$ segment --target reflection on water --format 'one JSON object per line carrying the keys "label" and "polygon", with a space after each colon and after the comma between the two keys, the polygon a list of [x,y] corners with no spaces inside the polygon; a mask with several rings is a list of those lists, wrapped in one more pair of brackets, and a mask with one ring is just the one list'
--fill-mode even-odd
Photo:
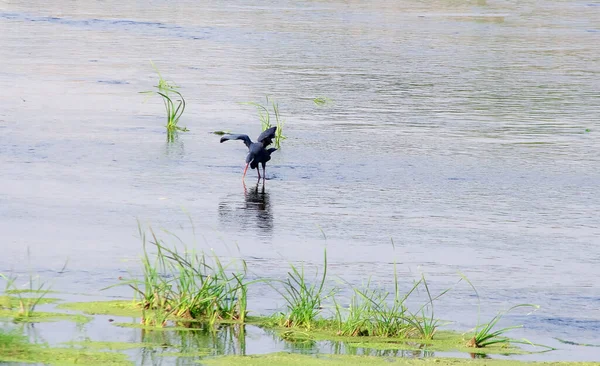
{"label": "reflection on water", "polygon": [[165,157],[175,158],[179,159],[185,157],[185,152],[184,141],[180,137],[177,132],[173,132],[167,136],[167,141],[165,144]]}
{"label": "reflection on water", "polygon": [[[193,328],[185,330],[131,330],[141,334],[141,342],[147,343],[148,347],[140,349],[134,358],[142,364],[169,364],[175,360],[179,363],[182,361],[192,363],[206,357],[225,355],[243,355],[261,353],[257,351],[268,345],[278,345],[268,351],[287,351],[295,353],[310,354],[329,353],[327,354],[412,358],[426,358],[435,356],[434,352],[426,350],[426,345],[402,342],[390,343],[388,349],[382,349],[370,348],[363,343],[359,346],[354,343],[349,343],[337,341],[317,341],[310,339],[295,340],[291,339],[283,339],[275,331],[263,329],[253,326],[246,326],[238,324],[213,326],[203,323],[196,323]],[[408,348],[414,349],[398,349],[393,347]]]}
{"label": "reflection on water", "polygon": [[205,356],[228,355],[246,355],[246,341],[245,326],[241,324],[212,326],[204,323],[196,323],[193,328],[182,330],[169,331],[161,330],[141,330],[141,342],[154,346],[141,349],[137,357],[143,364],[171,364],[171,358],[181,356],[188,358],[200,358]]}
{"label": "reflection on water", "polygon": [[225,197],[220,203],[218,207],[219,221],[224,231],[232,227],[245,230],[255,228],[259,235],[271,235],[273,228],[273,216],[268,192],[265,187],[265,182],[262,180],[249,188],[243,183],[243,200],[242,202],[239,195],[230,195]]}

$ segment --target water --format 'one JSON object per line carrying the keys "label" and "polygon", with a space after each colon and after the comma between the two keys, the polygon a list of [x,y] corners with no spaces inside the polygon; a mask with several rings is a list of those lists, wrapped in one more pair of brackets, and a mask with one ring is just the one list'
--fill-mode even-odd
{"label": "water", "polygon": [[[35,3],[12,1],[0,5],[0,162],[0,230],[2,234],[0,270],[24,273],[32,270],[53,281],[54,288],[68,294],[130,295],[124,288],[99,292],[136,268],[141,251],[136,221],[177,232],[194,248],[213,249],[222,256],[246,259],[254,276],[284,276],[290,261],[319,265],[326,245],[331,274],[358,285],[369,277],[390,287],[394,260],[407,285],[425,272],[436,291],[449,287],[464,273],[478,287],[485,317],[516,303],[539,303],[543,309],[530,316],[509,318],[526,327],[514,335],[562,348],[532,359],[600,360],[598,348],[559,345],[552,337],[594,343],[600,327],[598,272],[600,229],[598,216],[600,103],[598,3],[586,1],[491,2],[289,2],[214,2],[209,5],[185,1],[141,3],[128,1]],[[241,184],[245,148],[241,142],[220,143],[210,131],[229,130],[257,137],[260,128],[254,109],[239,102],[262,101],[267,93],[276,99],[286,120],[285,141],[268,166],[264,192],[255,186],[254,170]],[[139,94],[158,82],[149,60],[154,61],[164,77],[179,84],[188,104],[181,123],[191,129],[174,143],[166,143],[162,101]],[[455,322],[452,327],[462,331],[474,326],[477,308],[472,289],[462,283],[441,301],[436,314]],[[250,309],[267,314],[283,305],[275,292],[258,286]],[[318,108],[311,99],[321,95],[334,102]],[[56,274],[68,258],[67,272]]]}

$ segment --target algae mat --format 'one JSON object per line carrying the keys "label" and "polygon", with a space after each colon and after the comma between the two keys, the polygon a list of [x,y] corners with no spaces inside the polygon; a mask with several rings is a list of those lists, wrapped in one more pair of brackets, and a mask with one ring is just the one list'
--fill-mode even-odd
{"label": "algae mat", "polygon": [[598,363],[556,362],[530,362],[507,360],[473,359],[430,358],[422,359],[411,359],[384,357],[366,356],[315,355],[306,355],[286,353],[276,353],[271,354],[252,356],[227,356],[204,360],[200,363],[204,365],[222,365],[259,366],[269,365],[286,366],[308,366],[365,365],[375,366],[382,365],[417,366],[433,365],[440,366],[467,365],[482,366],[486,365],[499,366],[525,365],[536,366],[566,366],[570,365],[585,366],[599,365]]}

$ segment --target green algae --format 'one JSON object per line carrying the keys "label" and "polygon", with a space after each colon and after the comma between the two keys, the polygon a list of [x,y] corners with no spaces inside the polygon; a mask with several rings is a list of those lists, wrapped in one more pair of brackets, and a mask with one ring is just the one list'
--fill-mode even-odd
{"label": "green algae", "polygon": [[329,366],[362,365],[377,366],[381,365],[418,366],[434,365],[439,366],[470,365],[479,366],[489,365],[496,366],[521,366],[525,365],[532,366],[588,366],[597,365],[597,363],[571,362],[529,362],[509,360],[477,359],[428,358],[421,359],[417,358],[381,357],[369,356],[337,355],[309,355],[285,353],[273,353],[271,354],[248,356],[226,356],[204,359],[197,362],[206,365],[216,365],[263,366],[267,365],[290,366]]}
{"label": "green algae", "polygon": [[443,332],[437,332],[433,340],[413,339],[392,339],[386,338],[363,340],[363,339],[345,340],[345,344],[349,347],[360,348],[367,348],[379,350],[394,350],[398,349],[407,350],[416,350],[439,351],[445,352],[450,351],[455,351],[469,353],[492,354],[525,354],[529,352],[517,347],[507,344],[490,345],[483,348],[466,347],[466,341],[461,334],[445,331]]}
{"label": "green algae", "polygon": [[5,309],[9,309],[20,308],[22,300],[26,305],[28,301],[29,302],[33,302],[35,301],[38,305],[55,303],[60,299],[52,298],[43,298],[39,299],[22,296],[20,297],[14,296],[0,295],[0,309],[4,308]]}
{"label": "green algae", "polygon": [[133,328],[151,331],[162,331],[166,332],[173,331],[194,331],[200,329],[198,328],[178,326],[171,326],[167,325],[163,326],[148,325],[137,323],[129,323],[117,322],[113,325],[125,328]]}
{"label": "green algae", "polygon": [[115,300],[111,301],[80,302],[58,304],[57,308],[67,310],[80,311],[86,314],[93,315],[109,315],[127,317],[141,317],[142,313],[138,302],[130,300]]}
{"label": "green algae", "polygon": [[86,350],[82,350],[69,348],[51,348],[44,345],[32,344],[27,343],[24,337],[20,341],[11,343],[7,345],[4,344],[0,345],[0,361],[4,362],[25,363],[38,363],[50,365],[78,365],[83,364],[88,365],[106,365],[111,366],[132,365],[125,354],[106,352],[91,352]]}
{"label": "green algae", "polygon": [[28,289],[10,289],[5,291],[5,293],[10,294],[42,294],[53,293],[57,293],[57,291],[44,290]]}
{"label": "green algae", "polygon": [[77,323],[88,323],[92,318],[79,314],[71,314],[51,312],[40,312],[36,311],[27,316],[22,315],[16,310],[8,310],[0,309],[0,319],[9,319],[15,322],[28,323],[50,322],[69,321]]}
{"label": "green algae", "polygon": [[460,333],[448,331],[442,331],[436,332],[434,339],[430,340],[417,339],[367,336],[362,337],[342,336],[337,335],[334,330],[322,329],[313,329],[309,331],[299,329],[278,327],[262,327],[268,330],[270,330],[280,337],[291,342],[306,342],[325,341],[340,342],[351,348],[364,348],[378,350],[411,350],[444,351],[442,352],[455,351],[469,353],[502,354],[522,354],[531,353],[515,346],[499,345],[494,345],[483,348],[473,348],[465,346],[467,341]]}
{"label": "green algae", "polygon": [[72,342],[64,343],[64,345],[77,347],[82,349],[91,350],[108,350],[117,351],[133,349],[140,348],[156,348],[163,347],[163,345],[155,343],[137,343],[119,342],[99,341],[95,341],[88,340],[84,341],[76,341]]}
{"label": "green algae", "polygon": [[212,350],[205,350],[207,351],[187,352],[164,352],[159,355],[162,357],[191,358],[200,357],[204,357],[208,356],[212,354]]}

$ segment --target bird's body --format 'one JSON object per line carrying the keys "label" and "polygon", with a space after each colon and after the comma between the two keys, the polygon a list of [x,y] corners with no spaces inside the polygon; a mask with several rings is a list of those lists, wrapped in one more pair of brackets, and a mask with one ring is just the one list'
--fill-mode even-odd
{"label": "bird's body", "polygon": [[220,141],[222,143],[229,140],[242,140],[248,148],[249,152],[246,158],[246,165],[243,176],[244,178],[249,165],[253,169],[257,168],[258,177],[260,180],[261,176],[257,165],[261,164],[263,168],[263,176],[266,176],[266,164],[271,158],[272,153],[278,149],[272,148],[266,149],[267,146],[271,144],[275,136],[276,127],[271,127],[260,134],[256,142],[253,142],[247,135],[241,134],[232,134],[223,136]]}

